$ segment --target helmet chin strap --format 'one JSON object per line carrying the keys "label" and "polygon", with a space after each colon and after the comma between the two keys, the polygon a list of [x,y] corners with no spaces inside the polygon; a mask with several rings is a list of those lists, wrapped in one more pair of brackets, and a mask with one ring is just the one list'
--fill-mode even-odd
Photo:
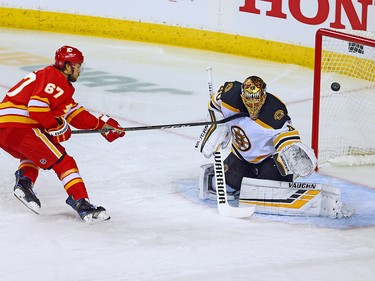
{"label": "helmet chin strap", "polygon": [[73,80],[72,81],[71,74],[67,74],[69,75],[67,77],[68,81],[72,82],[76,82]]}
{"label": "helmet chin strap", "polygon": [[72,75],[74,72],[74,67],[70,64],[71,69],[71,73],[69,74],[67,74],[67,80],[71,82],[74,82],[77,81],[72,79]]}

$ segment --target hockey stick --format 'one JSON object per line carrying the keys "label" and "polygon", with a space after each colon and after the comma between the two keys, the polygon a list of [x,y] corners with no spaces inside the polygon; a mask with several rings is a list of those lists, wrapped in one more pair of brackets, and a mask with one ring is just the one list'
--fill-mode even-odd
{"label": "hockey stick", "polygon": [[[243,113],[239,113],[224,119],[214,122],[210,121],[186,123],[167,124],[161,125],[150,125],[146,126],[130,127],[126,127],[121,130],[126,132],[130,131],[150,130],[159,129],[167,129],[182,128],[199,126],[203,126],[215,124],[222,124],[237,118],[248,116],[247,114]],[[109,131],[112,129],[106,129],[92,130],[88,129],[90,130],[74,130],[70,133],[75,134],[100,133],[104,133]]]}
{"label": "hockey stick", "polygon": [[[242,208],[230,206],[227,200],[226,184],[224,166],[221,152],[221,148],[220,146],[214,154],[214,169],[216,188],[216,194],[218,209],[219,213],[223,215],[228,217],[239,218],[244,218],[249,217],[253,214],[255,210],[255,206],[247,207],[242,207]],[[207,70],[208,80],[208,87],[210,98],[213,94],[212,75],[212,68],[208,66]]]}

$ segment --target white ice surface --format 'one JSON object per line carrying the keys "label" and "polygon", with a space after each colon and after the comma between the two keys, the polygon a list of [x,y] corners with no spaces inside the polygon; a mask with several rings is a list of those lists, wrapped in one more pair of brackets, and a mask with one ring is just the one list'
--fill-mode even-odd
{"label": "white ice surface", "polygon": [[[227,280],[282,281],[299,280],[334,281],[375,280],[375,231],[372,214],[366,218],[364,226],[330,227],[331,222],[326,220],[317,222],[308,218],[278,218],[274,216],[256,215],[248,219],[229,219],[218,214],[217,209],[194,198],[200,165],[210,162],[193,149],[201,127],[179,129],[128,132],[126,137],[109,144],[98,134],[74,135],[66,144],[67,152],[76,159],[93,203],[103,205],[113,218],[108,222],[92,225],[80,221],[70,207],[65,204],[66,194],[53,171],[42,171],[34,188],[42,203],[41,215],[36,215],[24,207],[13,195],[14,175],[19,162],[0,150],[0,212],[0,280],[76,281],[97,280],[103,281],[126,280]],[[207,92],[206,67],[212,65],[215,89],[224,81],[241,80],[250,75],[259,75],[267,81],[269,91],[277,95],[286,102],[295,125],[299,130],[304,142],[310,144],[312,83],[312,71],[301,67],[195,50],[99,38],[6,29],[0,29],[0,89],[3,94],[22,77],[29,73],[16,63],[5,66],[7,55],[20,52],[45,60],[45,64],[51,63],[55,49],[66,44],[76,46],[84,52],[87,68],[76,84],[76,99],[95,114],[107,113],[113,116],[124,126],[135,126],[203,121],[206,117]],[[322,172],[350,181],[348,190],[354,190],[359,183],[371,196],[374,185],[374,167],[362,168],[328,169]],[[86,79],[94,71],[104,71],[98,78],[118,76],[117,81],[129,81],[120,92],[112,92],[119,87],[115,78],[110,84],[98,84]],[[354,202],[358,209],[365,198],[358,195]],[[332,221],[333,226],[342,222]],[[371,206],[375,201],[366,203]]]}

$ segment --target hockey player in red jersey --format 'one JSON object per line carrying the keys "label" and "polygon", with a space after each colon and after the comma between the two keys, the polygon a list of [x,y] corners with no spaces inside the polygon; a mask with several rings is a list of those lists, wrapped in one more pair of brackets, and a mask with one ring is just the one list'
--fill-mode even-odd
{"label": "hockey player in red jersey", "polygon": [[[209,116],[212,121],[219,120],[241,113],[245,113],[249,116],[232,120],[223,125],[212,125],[201,133],[202,138],[198,148],[209,159],[217,149],[224,148],[231,142],[231,152],[224,162],[227,190],[234,199],[239,194],[243,177],[292,182],[294,176],[306,177],[311,174],[315,168],[316,160],[314,153],[310,148],[301,143],[299,132],[293,127],[285,104],[266,90],[266,84],[260,77],[250,76],[242,83],[238,81],[224,83],[216,94],[213,94],[209,103]],[[212,186],[213,168],[212,164],[203,165],[200,186],[200,198],[205,199],[216,193]]]}
{"label": "hockey player in red jersey", "polygon": [[80,75],[84,57],[78,49],[70,46],[63,46],[56,51],[54,64],[43,69],[32,72],[10,89],[0,104],[0,147],[15,158],[20,159],[20,164],[15,174],[16,178],[16,183],[14,187],[14,193],[17,198],[34,212],[39,213],[41,207],[41,203],[33,191],[34,184],[38,176],[38,172],[40,168],[47,170],[52,169],[61,181],[68,195],[66,203],[74,209],[84,221],[90,222],[110,219],[106,209],[100,206],[96,207],[90,203],[88,194],[83,180],[80,175],[76,162],[66,151],[61,143],[69,139],[71,135],[70,125],[78,129],[109,129],[106,133],[102,133],[103,137],[110,142],[126,134],[117,121],[106,115],[101,115],[98,119],[73,99],[74,89],[73,84]]}

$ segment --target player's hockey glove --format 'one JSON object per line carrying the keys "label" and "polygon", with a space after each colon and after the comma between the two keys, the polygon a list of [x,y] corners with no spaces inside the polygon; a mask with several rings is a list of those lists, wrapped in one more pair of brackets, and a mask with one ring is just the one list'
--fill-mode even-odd
{"label": "player's hockey glove", "polygon": [[125,131],[123,129],[116,120],[107,115],[102,115],[98,118],[100,123],[104,123],[101,127],[101,129],[108,129],[108,131],[102,133],[102,135],[107,141],[112,142],[117,139],[124,136],[125,135]]}
{"label": "player's hockey glove", "polygon": [[62,117],[56,117],[56,118],[58,125],[58,126],[53,128],[45,129],[45,132],[51,136],[54,142],[58,142],[59,143],[68,140],[71,136],[71,129],[67,121]]}

